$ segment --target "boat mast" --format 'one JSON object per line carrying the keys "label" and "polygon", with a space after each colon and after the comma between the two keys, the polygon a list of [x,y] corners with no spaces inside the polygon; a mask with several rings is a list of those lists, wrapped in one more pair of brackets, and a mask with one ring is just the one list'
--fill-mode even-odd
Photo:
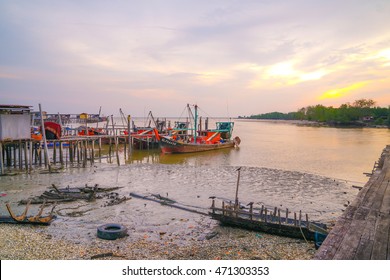
{"label": "boat mast", "polygon": [[196,145],[197,135],[197,117],[198,119],[197,110],[198,106],[195,104],[194,106],[195,110],[194,125],[194,142]]}

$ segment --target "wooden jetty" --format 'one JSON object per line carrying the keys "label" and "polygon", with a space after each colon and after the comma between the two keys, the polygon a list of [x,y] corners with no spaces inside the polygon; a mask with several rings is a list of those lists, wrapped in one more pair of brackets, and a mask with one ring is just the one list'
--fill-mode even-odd
{"label": "wooden jetty", "polygon": [[100,135],[95,136],[89,136],[65,137],[59,140],[49,140],[45,143],[31,139],[24,139],[0,141],[0,175],[14,174],[16,172],[23,172],[30,173],[33,169],[45,167],[50,172],[56,172],[54,166],[61,168],[72,166],[84,167],[91,166],[96,162],[101,162],[103,158],[107,158],[108,162],[120,165],[120,161],[119,150],[123,151],[125,159],[131,152],[131,147],[128,143],[127,139],[122,141],[124,137],[116,135]]}
{"label": "wooden jetty", "polygon": [[390,144],[383,151],[378,161],[375,165],[375,169],[370,175],[370,179],[360,191],[353,203],[349,205],[343,214],[338,220],[335,226],[330,232],[325,240],[315,255],[313,259],[324,260],[390,260]]}

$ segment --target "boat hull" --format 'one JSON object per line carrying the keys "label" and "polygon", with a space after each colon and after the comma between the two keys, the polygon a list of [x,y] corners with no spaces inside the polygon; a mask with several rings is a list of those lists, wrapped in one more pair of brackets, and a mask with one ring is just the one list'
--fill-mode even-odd
{"label": "boat hull", "polygon": [[182,153],[190,153],[207,151],[214,150],[230,148],[232,148],[236,145],[234,141],[229,141],[224,143],[212,144],[202,144],[184,143],[165,138],[166,137],[161,137],[159,144],[162,152],[167,154]]}
{"label": "boat hull", "polygon": [[[218,220],[221,224],[234,227],[242,228],[250,230],[263,232],[271,234],[277,235],[294,238],[304,239],[314,241],[316,240],[316,235],[315,231],[309,230],[305,225],[301,227],[297,226],[281,224],[273,222],[267,222],[255,220],[251,220],[240,217],[236,217],[214,213],[210,213],[211,217],[216,220]],[[270,215],[268,219],[273,219]]]}

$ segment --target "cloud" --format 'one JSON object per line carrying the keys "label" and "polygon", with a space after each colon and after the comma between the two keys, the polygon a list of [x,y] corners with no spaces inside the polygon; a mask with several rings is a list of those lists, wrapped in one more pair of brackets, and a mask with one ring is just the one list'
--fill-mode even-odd
{"label": "cloud", "polygon": [[343,97],[350,94],[354,91],[358,90],[367,85],[367,82],[363,81],[365,82],[360,82],[341,88],[340,88],[329,90],[322,94],[319,98],[320,100],[325,99],[333,99]]}
{"label": "cloud", "polygon": [[[320,102],[341,101],[364,93],[366,98],[376,98],[384,107],[390,103],[388,91],[390,72],[390,34],[390,4],[386,1],[311,1],[307,0],[289,1],[211,1],[114,1],[110,3],[103,1],[21,1],[0,1],[0,33],[2,40],[0,47],[0,97],[10,103],[15,99],[34,103],[46,101],[54,111],[86,111],[88,106],[93,109],[102,104],[113,110],[128,103],[128,111],[143,113],[144,106],[158,108],[162,114],[168,114],[187,100],[192,100],[200,105],[209,103],[220,104],[220,100],[229,100],[232,115],[245,115],[267,111],[295,110],[297,106],[306,106],[318,101],[319,96],[328,96]],[[225,105],[212,108],[217,114],[226,113]],[[352,85],[362,85],[358,89]]]}

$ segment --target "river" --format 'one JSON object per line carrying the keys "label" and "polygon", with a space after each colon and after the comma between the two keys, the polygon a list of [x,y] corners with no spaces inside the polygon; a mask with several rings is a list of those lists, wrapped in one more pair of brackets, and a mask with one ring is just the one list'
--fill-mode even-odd
{"label": "river", "polygon": [[[121,166],[117,166],[116,162],[108,163],[106,159],[87,168],[67,168],[59,173],[49,174],[34,173],[0,177],[1,205],[0,214],[6,214],[4,203],[9,200],[17,211],[22,211],[23,207],[16,204],[18,200],[41,194],[45,190],[53,183],[58,187],[93,185],[98,184],[102,187],[121,187],[118,191],[120,196],[130,197],[130,192],[144,195],[159,194],[203,212],[211,205],[210,196],[231,200],[234,199],[237,177],[237,168],[242,166],[240,182],[239,199],[245,204],[253,201],[256,208],[261,206],[287,208],[291,211],[302,211],[309,214],[310,218],[317,221],[332,223],[355,197],[358,191],[354,186],[363,186],[368,178],[362,173],[371,171],[383,148],[390,143],[390,129],[359,128],[347,129],[322,127],[300,126],[287,122],[236,120],[233,134],[240,137],[242,142],[239,148],[185,155],[161,155],[158,150],[134,151],[132,157],[125,163],[122,152]],[[97,225],[108,222],[117,222],[126,225],[129,229],[131,238],[145,237],[158,240],[162,232],[168,236],[181,242],[192,240],[211,228],[216,222],[204,216],[167,207],[155,203],[134,198],[119,205],[106,207],[103,199],[88,203],[84,202],[58,205],[56,209],[58,218],[47,230],[51,234],[77,240],[94,240]],[[82,213],[77,217],[71,216],[74,211]]]}

